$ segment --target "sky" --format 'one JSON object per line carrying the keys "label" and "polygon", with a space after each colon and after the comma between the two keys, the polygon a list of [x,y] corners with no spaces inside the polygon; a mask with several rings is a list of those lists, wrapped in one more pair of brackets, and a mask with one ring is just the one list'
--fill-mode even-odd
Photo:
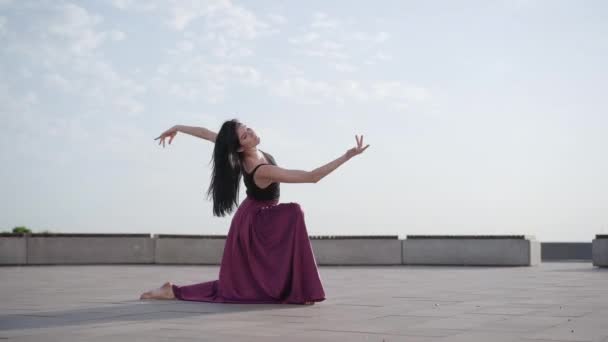
{"label": "sky", "polygon": [[[281,167],[309,171],[333,160],[355,145],[358,133],[370,147],[315,184],[281,184],[281,202],[301,203],[310,235],[390,235],[441,234],[526,234],[542,241],[591,241],[596,234],[608,233],[608,102],[605,90],[608,73],[608,3],[604,1],[294,1],[68,1],[0,1],[0,231],[24,225],[36,232],[227,234],[232,217],[214,217],[206,194],[211,174],[212,142],[179,133],[170,147],[160,148],[153,139],[173,125],[201,126],[217,132],[224,121],[237,118],[256,130],[262,139],[259,148],[272,154]],[[245,186],[241,184],[239,202],[245,198]]]}

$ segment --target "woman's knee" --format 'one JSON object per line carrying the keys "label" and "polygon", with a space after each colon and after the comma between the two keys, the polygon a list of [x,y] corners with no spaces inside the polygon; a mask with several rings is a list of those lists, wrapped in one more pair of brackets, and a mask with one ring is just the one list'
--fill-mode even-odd
{"label": "woman's knee", "polygon": [[302,207],[299,203],[293,202],[291,202],[290,205],[294,208],[293,210],[298,214],[304,216],[304,211]]}

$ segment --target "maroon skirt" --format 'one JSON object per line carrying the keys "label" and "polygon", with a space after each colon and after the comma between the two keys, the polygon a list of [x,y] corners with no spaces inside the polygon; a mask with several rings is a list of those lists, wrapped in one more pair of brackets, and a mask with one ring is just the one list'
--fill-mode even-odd
{"label": "maroon skirt", "polygon": [[306,227],[303,210],[298,203],[278,203],[278,200],[260,201],[248,196],[239,206],[232,220],[223,253],[218,280],[183,286],[173,285],[173,292],[178,300],[227,303],[278,303],[299,304],[322,301],[326,298]]}

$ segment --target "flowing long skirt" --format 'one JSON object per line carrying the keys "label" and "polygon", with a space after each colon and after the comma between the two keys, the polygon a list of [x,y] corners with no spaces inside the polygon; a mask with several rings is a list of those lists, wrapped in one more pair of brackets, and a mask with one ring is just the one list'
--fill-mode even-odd
{"label": "flowing long skirt", "polygon": [[223,253],[218,280],[183,286],[173,285],[173,292],[178,300],[229,303],[278,303],[301,304],[305,302],[318,302],[326,299],[306,227],[303,210],[298,203],[278,203],[278,200],[260,201],[248,196],[239,206],[232,220]]}

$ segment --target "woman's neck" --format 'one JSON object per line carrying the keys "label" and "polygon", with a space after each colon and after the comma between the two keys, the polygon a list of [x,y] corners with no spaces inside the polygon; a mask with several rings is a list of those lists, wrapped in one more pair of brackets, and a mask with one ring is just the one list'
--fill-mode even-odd
{"label": "woman's neck", "polygon": [[260,150],[256,149],[253,149],[252,152],[248,153],[243,153],[242,158],[242,162],[247,166],[245,167],[250,168],[261,162],[265,162],[266,159],[264,154]]}
{"label": "woman's neck", "polygon": [[252,148],[244,151],[243,150],[243,155],[244,159],[251,160],[256,161],[254,160],[259,160],[263,158],[264,158],[264,156],[261,150],[260,150],[255,147]]}

